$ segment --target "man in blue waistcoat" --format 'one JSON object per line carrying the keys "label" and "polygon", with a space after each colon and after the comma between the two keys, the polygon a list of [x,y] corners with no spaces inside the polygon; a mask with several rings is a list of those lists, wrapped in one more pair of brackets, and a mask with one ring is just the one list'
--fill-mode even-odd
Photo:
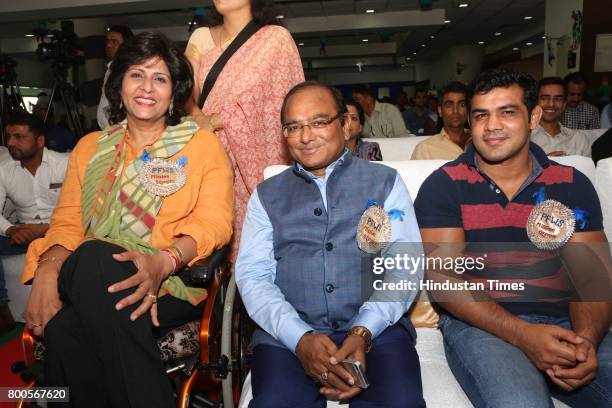
{"label": "man in blue waistcoat", "polygon": [[[415,331],[405,314],[415,297],[422,272],[421,268],[390,267],[384,271],[384,283],[404,283],[403,290],[379,291],[381,284],[367,283],[373,272],[371,259],[360,247],[376,253],[365,243],[368,233],[381,232],[377,242],[384,241],[373,263],[385,257],[422,256],[422,246],[411,199],[401,177],[391,168],[352,157],[344,144],[349,132],[350,120],[340,93],[327,85],[310,81],[295,86],[286,96],[281,112],[283,131],[290,152],[295,161],[292,167],[258,185],[249,202],[236,267],[236,281],[247,310],[258,326],[253,338],[254,352],[252,368],[253,399],[249,407],[324,407],[327,399],[351,400],[351,407],[424,407],[419,360],[414,347]],[[359,361],[370,385],[366,390],[356,386],[355,379],[338,363],[345,359]]]}

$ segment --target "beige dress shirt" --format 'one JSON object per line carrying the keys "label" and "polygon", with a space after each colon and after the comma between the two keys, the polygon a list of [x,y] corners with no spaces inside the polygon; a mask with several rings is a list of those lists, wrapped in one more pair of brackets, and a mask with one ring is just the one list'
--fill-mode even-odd
{"label": "beige dress shirt", "polygon": [[398,108],[394,105],[387,103],[376,102],[371,116],[366,115],[364,126],[362,133],[367,138],[387,138],[409,136],[413,136],[406,128],[404,120],[401,113]]}
{"label": "beige dress shirt", "polygon": [[465,151],[462,148],[451,140],[443,128],[440,133],[432,136],[417,145],[413,151],[411,159],[414,160],[454,160]]}
{"label": "beige dress shirt", "polygon": [[579,155],[591,157],[591,144],[585,133],[581,131],[567,128],[562,125],[560,126],[561,132],[554,136],[549,134],[540,126],[536,127],[531,133],[531,141],[537,144],[548,154],[555,151],[563,151],[567,155]]}

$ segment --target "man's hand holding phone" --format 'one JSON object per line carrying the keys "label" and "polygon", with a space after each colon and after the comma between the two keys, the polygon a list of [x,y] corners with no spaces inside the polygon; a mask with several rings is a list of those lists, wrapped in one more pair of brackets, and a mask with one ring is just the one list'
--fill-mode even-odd
{"label": "man's hand holding phone", "polygon": [[[348,391],[344,391],[328,386],[321,388],[320,392],[324,394],[329,398],[340,400],[347,400],[352,398],[359,394],[363,389],[358,385],[358,380],[352,374],[342,363],[346,360],[350,361],[349,365],[353,367],[358,366],[365,381],[365,356],[367,347],[366,342],[362,337],[355,335],[348,335],[340,348],[329,360],[332,366],[336,368],[341,369],[349,374],[351,381],[347,384],[351,387]],[[367,380],[364,382],[367,384]]]}

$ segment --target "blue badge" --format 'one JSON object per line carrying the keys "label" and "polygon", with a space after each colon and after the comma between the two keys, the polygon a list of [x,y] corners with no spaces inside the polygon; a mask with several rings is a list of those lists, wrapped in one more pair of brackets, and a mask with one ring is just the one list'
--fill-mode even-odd
{"label": "blue badge", "polygon": [[149,152],[145,149],[141,155],[140,159],[145,163],[150,161],[150,156]]}
{"label": "blue badge", "polygon": [[401,223],[403,221],[405,215],[405,213],[403,210],[397,209],[391,209],[388,213],[391,219],[391,220],[395,220],[399,219]]}
{"label": "blue badge", "polygon": [[184,156],[179,157],[176,162],[179,166],[184,167],[186,166],[188,160],[186,156],[182,155]]}

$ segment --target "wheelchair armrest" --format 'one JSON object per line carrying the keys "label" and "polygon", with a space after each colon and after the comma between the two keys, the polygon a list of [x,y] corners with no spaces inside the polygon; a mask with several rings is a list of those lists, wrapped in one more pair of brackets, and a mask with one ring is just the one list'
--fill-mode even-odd
{"label": "wheelchair armrest", "polygon": [[227,245],[214,251],[211,255],[194,263],[192,266],[188,268],[188,278],[191,287],[196,287],[203,288],[208,286],[214,275],[216,270],[221,266],[226,257],[229,252],[230,247]]}

